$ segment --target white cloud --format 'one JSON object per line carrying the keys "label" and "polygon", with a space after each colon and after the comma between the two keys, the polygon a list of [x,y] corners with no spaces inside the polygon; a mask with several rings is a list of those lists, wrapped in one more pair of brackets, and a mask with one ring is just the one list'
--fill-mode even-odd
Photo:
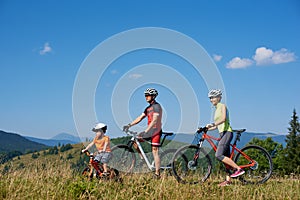
{"label": "white cloud", "polygon": [[256,65],[268,65],[285,63],[292,62],[296,60],[296,57],[294,53],[293,52],[289,52],[287,49],[283,48],[277,51],[273,52],[273,50],[269,49],[268,49],[265,47],[259,47],[261,48],[257,48],[254,57],[253,55],[253,59],[256,61]]}
{"label": "white cloud", "polygon": [[254,63],[251,59],[236,57],[234,58],[226,64],[226,68],[235,69],[241,68],[245,68],[253,64]]}
{"label": "white cloud", "polygon": [[213,54],[213,59],[217,62],[219,62],[222,58],[222,56],[220,55]]}
{"label": "white cloud", "polygon": [[283,48],[279,50],[274,52],[272,49],[269,49],[265,47],[260,47],[256,49],[255,54],[252,58],[253,59],[236,57],[234,58],[226,64],[226,67],[232,69],[245,68],[254,64],[257,66],[267,65],[271,65],[285,63],[292,62],[296,60],[296,57],[294,53],[287,50],[287,49]]}
{"label": "white cloud", "polygon": [[44,47],[39,51],[40,55],[44,55],[48,53],[52,52],[52,48],[51,48],[49,43],[47,41],[44,45]]}
{"label": "white cloud", "polygon": [[144,76],[141,74],[130,74],[129,77],[129,79],[138,79]]}

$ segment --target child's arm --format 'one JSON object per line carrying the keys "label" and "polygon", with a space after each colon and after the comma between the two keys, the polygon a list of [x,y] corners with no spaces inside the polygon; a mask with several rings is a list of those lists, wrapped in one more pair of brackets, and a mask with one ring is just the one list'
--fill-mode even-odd
{"label": "child's arm", "polygon": [[105,142],[105,143],[102,150],[99,152],[105,152],[108,144],[108,142]]}
{"label": "child's arm", "polygon": [[82,152],[88,151],[87,150],[94,145],[94,141],[92,142],[84,149],[83,148]]}

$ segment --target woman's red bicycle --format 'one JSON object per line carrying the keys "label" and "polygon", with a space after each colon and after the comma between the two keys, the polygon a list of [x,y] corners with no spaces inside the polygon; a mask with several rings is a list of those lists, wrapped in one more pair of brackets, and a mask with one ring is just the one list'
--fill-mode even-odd
{"label": "woman's red bicycle", "polygon": [[[201,183],[205,181],[210,175],[212,171],[212,161],[209,154],[206,152],[211,149],[202,146],[205,139],[216,152],[217,147],[213,140],[218,141],[222,138],[216,138],[207,134],[208,129],[205,127],[197,129],[195,136],[197,143],[196,145],[188,145],[184,146],[177,150],[173,157],[172,162],[172,171],[174,175],[178,182],[183,183],[188,183],[192,184]],[[231,145],[231,149],[230,158],[236,162],[244,171],[245,169],[245,174],[238,178],[244,183],[260,184],[266,182],[270,177],[272,173],[273,166],[272,159],[268,152],[263,148],[256,145],[252,145],[246,146],[241,149],[237,148],[236,143],[240,140],[241,134],[247,129],[243,129],[239,130],[233,130],[236,134],[234,141]],[[232,171],[233,169],[229,166],[225,165],[226,169]]]}
{"label": "woman's red bicycle", "polygon": [[90,180],[94,177],[98,178],[96,179],[114,180],[118,180],[119,178],[119,171],[116,169],[112,168],[108,168],[108,172],[109,174],[108,176],[103,174],[104,170],[103,169],[103,165],[101,162],[95,161],[94,156],[94,154],[88,151],[83,152],[90,158],[88,166],[83,170],[82,175]]}

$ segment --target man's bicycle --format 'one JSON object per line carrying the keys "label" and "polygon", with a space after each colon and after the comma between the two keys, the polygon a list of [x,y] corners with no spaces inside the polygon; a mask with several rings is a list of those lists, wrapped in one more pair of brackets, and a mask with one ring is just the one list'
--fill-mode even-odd
{"label": "man's bicycle", "polygon": [[82,171],[82,175],[85,177],[89,178],[90,181],[93,177],[96,177],[97,179],[114,180],[118,180],[119,178],[119,172],[117,169],[111,168],[109,166],[108,171],[109,175],[104,175],[104,172],[103,165],[101,162],[95,161],[95,157],[93,153],[91,153],[88,151],[84,151],[85,155],[87,155],[90,159],[89,158],[89,163],[86,168]]}
{"label": "man's bicycle", "polygon": [[[172,171],[174,175],[178,182],[183,183],[188,183],[192,184],[201,183],[205,181],[210,175],[212,171],[212,161],[209,154],[207,152],[209,149],[202,146],[205,139],[210,144],[214,151],[216,151],[217,147],[213,141],[213,140],[218,141],[222,138],[216,138],[207,134],[208,129],[205,127],[198,129],[195,135],[195,138],[197,142],[197,145],[188,145],[184,146],[177,150],[173,157],[172,162]],[[233,130],[236,134],[234,141],[231,145],[232,151],[231,149],[230,158],[245,171],[245,174],[238,178],[244,183],[260,184],[267,181],[270,177],[272,173],[273,164],[271,157],[267,151],[263,148],[256,145],[252,145],[246,146],[241,149],[237,148],[236,143],[240,140],[241,134],[247,129],[242,129],[240,130]],[[227,170],[234,170],[229,166],[225,165]]]}
{"label": "man's bicycle", "polygon": [[[147,142],[150,146],[152,141],[148,141],[142,138],[138,137],[137,133],[129,130],[122,130],[128,135],[132,137],[127,144],[119,144],[112,147],[112,152],[113,156],[109,163],[113,167],[117,169],[125,174],[136,172],[133,170],[137,163],[136,155],[139,154],[143,157],[141,159],[141,163],[145,163],[150,171],[155,171],[155,163],[153,159],[154,158],[150,158],[151,154],[147,156],[142,146],[140,141]],[[159,152],[161,163],[160,170],[171,170],[171,162],[173,155],[176,151],[176,149],[168,149],[164,150],[161,148],[159,148]],[[160,147],[162,146],[167,136],[172,136],[174,133],[170,133],[162,132],[162,138]]]}

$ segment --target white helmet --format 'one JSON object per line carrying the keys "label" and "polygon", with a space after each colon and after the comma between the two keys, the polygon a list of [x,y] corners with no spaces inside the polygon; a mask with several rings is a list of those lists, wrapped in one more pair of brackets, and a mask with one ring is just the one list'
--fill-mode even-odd
{"label": "white helmet", "polygon": [[149,88],[145,90],[144,93],[146,95],[154,96],[154,99],[157,95],[158,97],[158,91],[156,89],[152,88]]}
{"label": "white helmet", "polygon": [[217,97],[222,95],[222,91],[218,89],[212,89],[214,90],[210,90],[209,94],[208,92],[208,96],[209,98],[213,97]]}
{"label": "white helmet", "polygon": [[106,132],[107,128],[107,125],[103,123],[98,123],[93,127],[92,131],[96,132],[100,130],[100,129],[104,132]]}

